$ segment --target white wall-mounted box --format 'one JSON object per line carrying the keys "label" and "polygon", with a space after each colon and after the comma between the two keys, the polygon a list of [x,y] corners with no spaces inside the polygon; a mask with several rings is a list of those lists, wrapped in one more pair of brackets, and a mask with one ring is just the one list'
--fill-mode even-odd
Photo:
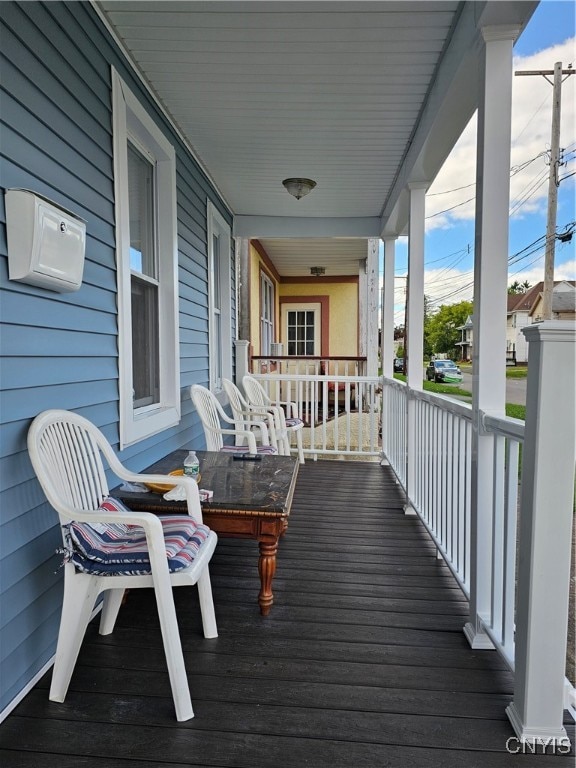
{"label": "white wall-mounted box", "polygon": [[9,272],[9,279],[20,281],[59,292],[77,291],[81,287],[84,263],[86,232],[86,222],[75,214],[28,190],[18,189],[8,189],[5,193],[6,220]]}

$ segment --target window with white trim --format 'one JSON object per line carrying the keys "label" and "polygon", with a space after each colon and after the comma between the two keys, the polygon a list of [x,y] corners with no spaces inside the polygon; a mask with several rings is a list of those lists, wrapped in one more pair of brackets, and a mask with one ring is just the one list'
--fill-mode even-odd
{"label": "window with white trim", "polygon": [[114,69],[112,73],[113,95],[115,198],[118,305],[120,448],[132,444],[177,424],[180,419],[180,401],[177,248],[175,149]]}
{"label": "window with white trim", "polygon": [[261,338],[260,355],[271,355],[271,345],[274,340],[274,307],[275,303],[274,294],[274,285],[270,279],[261,271],[260,278],[260,334]]}
{"label": "window with white trim", "polygon": [[213,204],[208,200],[207,207],[208,253],[209,330],[210,384],[210,389],[216,393],[223,392],[222,378],[232,379],[232,277],[231,254],[231,231],[229,226]]}
{"label": "window with white trim", "polygon": [[321,306],[317,303],[304,303],[302,304],[284,304],[282,310],[284,337],[286,341],[286,354],[292,356],[320,355],[321,327]]}

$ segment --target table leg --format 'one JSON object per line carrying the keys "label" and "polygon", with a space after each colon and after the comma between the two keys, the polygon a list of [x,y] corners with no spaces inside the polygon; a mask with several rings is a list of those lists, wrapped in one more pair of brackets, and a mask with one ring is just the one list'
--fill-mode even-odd
{"label": "table leg", "polygon": [[260,611],[262,615],[268,615],[273,603],[272,582],[276,568],[276,556],[278,548],[278,537],[273,540],[259,540],[259,546],[260,554],[258,567],[261,583],[261,588],[258,599],[260,607]]}

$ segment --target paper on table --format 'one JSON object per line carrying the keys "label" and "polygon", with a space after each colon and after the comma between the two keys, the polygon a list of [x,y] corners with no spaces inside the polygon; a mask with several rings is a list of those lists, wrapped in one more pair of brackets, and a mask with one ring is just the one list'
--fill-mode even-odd
{"label": "paper on table", "polygon": [[[163,495],[163,499],[170,501],[186,501],[186,494],[184,486],[176,486],[168,492]],[[199,496],[201,502],[209,500],[213,498],[213,491],[209,490],[199,489]]]}
{"label": "paper on table", "polygon": [[184,486],[180,485],[176,486],[169,491],[164,494],[163,497],[166,500],[181,501],[185,501],[187,497],[186,494],[186,490]]}
{"label": "paper on table", "polygon": [[120,490],[126,492],[149,492],[149,490],[144,484],[140,483],[133,483],[125,482],[120,486]]}

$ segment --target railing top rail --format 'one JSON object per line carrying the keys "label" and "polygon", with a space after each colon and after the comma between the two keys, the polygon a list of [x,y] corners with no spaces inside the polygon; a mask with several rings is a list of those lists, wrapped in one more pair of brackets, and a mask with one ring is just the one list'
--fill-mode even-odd
{"label": "railing top rail", "polygon": [[362,375],[350,376],[331,374],[316,374],[266,373],[255,373],[251,376],[258,379],[274,381],[315,381],[322,382],[324,381],[355,384],[353,383],[379,384],[382,381],[380,376],[364,376]]}
{"label": "railing top rail", "polygon": [[496,433],[520,441],[524,441],[525,427],[525,422],[521,420],[506,416],[499,417],[482,413],[482,421],[483,425],[487,431]]}
{"label": "railing top rail", "polygon": [[401,390],[407,389],[407,386],[405,382],[392,378],[382,375],[382,381],[388,386]]}
{"label": "railing top rail", "polygon": [[453,399],[449,396],[435,393],[426,392],[419,390],[409,389],[409,397],[422,401],[427,402],[469,420],[472,418],[472,407],[471,403],[461,402]]}
{"label": "railing top rail", "polygon": [[252,360],[284,360],[296,362],[301,361],[339,361],[362,362],[366,362],[367,358],[360,356],[337,356],[325,355],[317,356],[295,355],[252,355]]}
{"label": "railing top rail", "polygon": [[382,377],[384,384],[391,387],[401,390],[405,390],[409,398],[426,402],[468,420],[472,419],[472,408],[471,404],[454,400],[446,395],[437,394],[409,388],[405,383],[397,380],[386,377]]}

